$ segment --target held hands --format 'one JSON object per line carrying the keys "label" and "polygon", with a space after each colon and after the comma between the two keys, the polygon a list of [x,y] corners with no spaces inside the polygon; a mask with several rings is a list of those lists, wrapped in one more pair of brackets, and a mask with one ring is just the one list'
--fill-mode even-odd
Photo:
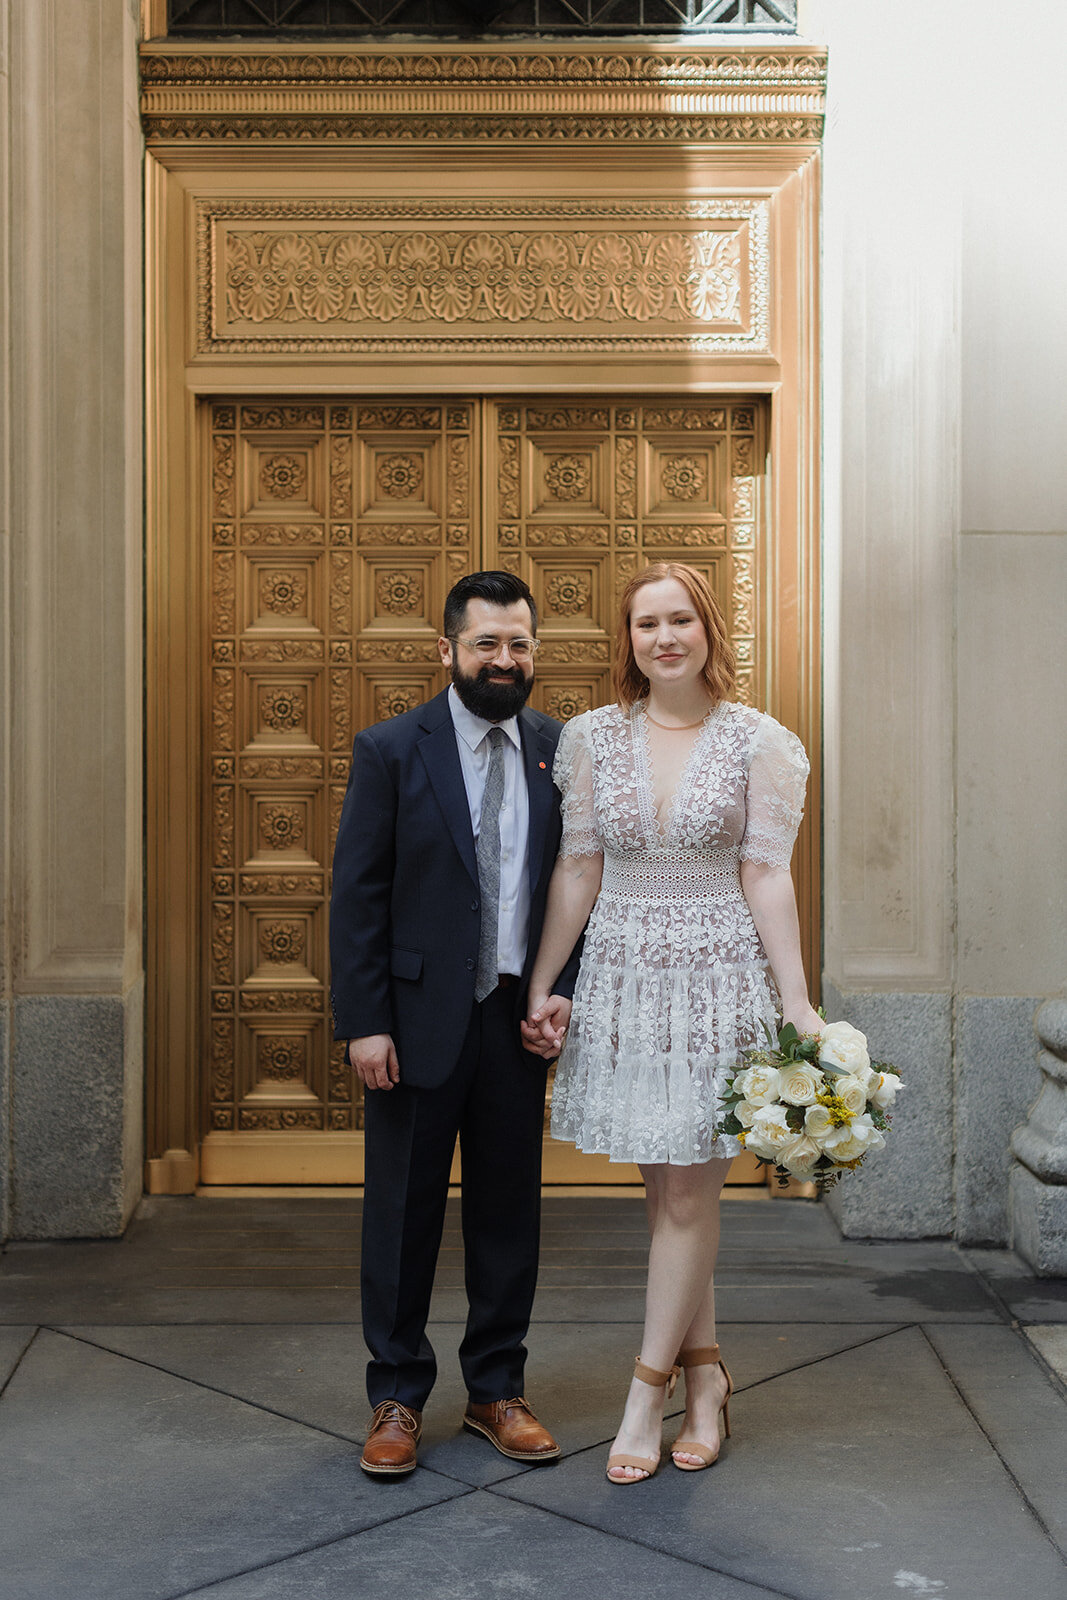
{"label": "held hands", "polygon": [[560,1053],[571,1015],[571,1001],[559,995],[537,996],[531,994],[528,1017],[520,1025],[523,1044],[525,1049],[548,1060],[554,1059]]}
{"label": "held hands", "polygon": [[352,1039],[348,1041],[348,1058],[359,1079],[368,1090],[377,1089],[390,1090],[399,1080],[399,1064],[392,1038],[387,1033]]}

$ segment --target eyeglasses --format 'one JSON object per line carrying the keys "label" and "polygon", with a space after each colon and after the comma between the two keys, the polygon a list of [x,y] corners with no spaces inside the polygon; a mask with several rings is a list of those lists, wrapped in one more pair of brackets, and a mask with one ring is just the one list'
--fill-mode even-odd
{"label": "eyeglasses", "polygon": [[462,644],[478,656],[487,661],[495,658],[505,646],[513,659],[520,662],[531,659],[540,647],[541,641],[527,637],[504,639],[491,636],[480,636],[473,638],[464,638],[452,635],[453,642]]}

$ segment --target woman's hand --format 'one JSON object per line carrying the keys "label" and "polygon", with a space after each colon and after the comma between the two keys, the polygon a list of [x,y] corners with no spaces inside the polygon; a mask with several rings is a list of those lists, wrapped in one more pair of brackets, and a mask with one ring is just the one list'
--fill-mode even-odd
{"label": "woman's hand", "polygon": [[520,1025],[523,1043],[525,1049],[546,1059],[553,1059],[560,1053],[571,1015],[571,1000],[559,995],[538,996],[531,993],[527,1018]]}
{"label": "woman's hand", "polygon": [[809,1002],[789,1008],[783,1009],[783,1025],[791,1022],[799,1034],[814,1034],[821,1033],[827,1024],[811,1006]]}

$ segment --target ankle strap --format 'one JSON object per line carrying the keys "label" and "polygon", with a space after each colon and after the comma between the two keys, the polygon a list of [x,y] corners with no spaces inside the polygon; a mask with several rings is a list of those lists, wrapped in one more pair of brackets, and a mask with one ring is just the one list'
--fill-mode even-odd
{"label": "ankle strap", "polygon": [[717,1343],[711,1346],[695,1348],[680,1353],[677,1358],[677,1363],[680,1368],[685,1369],[698,1366],[717,1364],[720,1360],[720,1348]]}
{"label": "ankle strap", "polygon": [[667,1385],[667,1398],[672,1397],[680,1368],[676,1364],[667,1371],[662,1371],[645,1364],[638,1356],[635,1360],[635,1376],[643,1382],[655,1387]]}

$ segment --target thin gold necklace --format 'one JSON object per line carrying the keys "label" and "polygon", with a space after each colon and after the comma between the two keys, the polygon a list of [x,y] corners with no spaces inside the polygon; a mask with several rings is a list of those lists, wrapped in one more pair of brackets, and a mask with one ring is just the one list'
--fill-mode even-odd
{"label": "thin gold necklace", "polygon": [[685,731],[702,726],[707,717],[707,713],[697,722],[684,725],[670,725],[664,724],[651,717],[651,715],[646,709],[645,713],[647,720],[657,727],[665,731]]}

